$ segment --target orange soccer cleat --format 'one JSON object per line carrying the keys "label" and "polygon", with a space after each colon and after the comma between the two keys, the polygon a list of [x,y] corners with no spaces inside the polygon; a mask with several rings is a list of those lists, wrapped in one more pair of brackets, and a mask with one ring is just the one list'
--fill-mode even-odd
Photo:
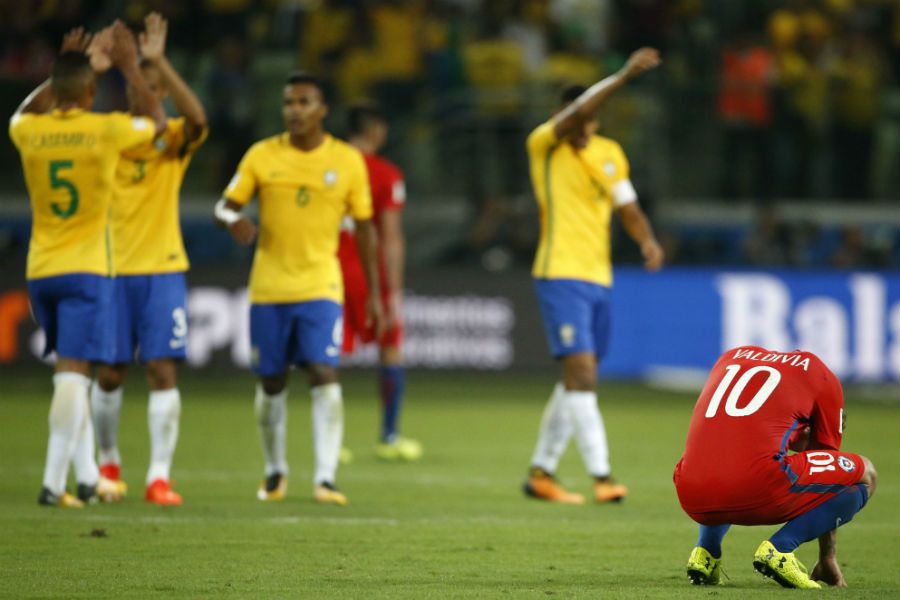
{"label": "orange soccer cleat", "polygon": [[597,479],[594,484],[594,496],[597,503],[616,502],[620,502],[628,495],[628,490],[626,486],[616,482],[610,478]]}
{"label": "orange soccer cleat", "polygon": [[564,504],[584,504],[585,500],[583,495],[567,491],[559,484],[553,475],[537,467],[534,467],[529,470],[529,474],[528,478],[523,485],[523,490],[527,496],[538,499]]}
{"label": "orange soccer cleat", "polygon": [[182,496],[173,490],[172,490],[169,481],[162,479],[156,479],[147,486],[145,496],[145,501],[162,506],[179,506],[183,504]]}

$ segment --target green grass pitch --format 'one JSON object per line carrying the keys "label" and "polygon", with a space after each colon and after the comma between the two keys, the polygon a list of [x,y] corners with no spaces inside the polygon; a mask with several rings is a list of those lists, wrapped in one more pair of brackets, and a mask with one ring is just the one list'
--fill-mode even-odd
{"label": "green grass pitch", "polygon": [[[683,568],[697,535],[694,525],[680,510],[670,478],[681,452],[694,397],[627,384],[603,384],[599,396],[608,431],[615,474],[632,489],[623,505],[556,506],[523,498],[520,487],[531,452],[542,407],[552,385],[552,375],[410,374],[403,431],[425,442],[424,460],[414,464],[379,463],[372,454],[379,408],[371,373],[346,373],[346,442],[356,459],[340,470],[338,483],[351,500],[347,508],[319,506],[311,501],[311,452],[308,393],[297,376],[289,403],[290,495],[284,503],[262,504],[254,497],[263,466],[252,411],[253,384],[249,374],[224,371],[211,376],[190,374],[184,380],[181,436],[173,474],[186,502],[182,508],[166,509],[145,504],[141,498],[147,458],[146,389],[135,371],[127,390],[120,438],[131,495],[121,504],[93,506],[78,512],[36,506],[45,451],[50,372],[4,372],[0,394],[0,596],[54,598],[240,598],[765,598],[803,593],[785,590],[751,570],[752,551],[775,528],[733,528],[724,545],[727,584],[715,589],[690,587]],[[900,508],[900,408],[888,404],[861,400],[848,392],[846,449],[871,456],[880,474],[879,490],[867,508],[839,533],[839,557],[850,588],[825,591],[833,598],[899,598]],[[586,494],[590,485],[573,447],[559,468],[563,483]],[[810,568],[817,551],[813,542],[798,551]]]}

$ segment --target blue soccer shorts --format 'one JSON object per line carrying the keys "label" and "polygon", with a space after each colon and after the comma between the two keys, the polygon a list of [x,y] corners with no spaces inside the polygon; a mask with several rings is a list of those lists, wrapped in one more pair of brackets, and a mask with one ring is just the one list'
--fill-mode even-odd
{"label": "blue soccer shorts", "polygon": [[137,357],[143,362],[166,358],[182,360],[186,357],[186,349],[188,329],[187,288],[184,272],[147,275],[124,275],[115,277],[116,345],[114,363],[130,363]]}
{"label": "blue soccer shorts", "polygon": [[341,304],[330,300],[315,300],[306,302],[269,304],[251,304],[250,314],[251,362],[253,372],[262,377],[276,376],[286,372],[290,365],[304,366],[311,364],[335,366],[339,364],[343,339],[343,312]]}
{"label": "blue soccer shorts", "polygon": [[114,290],[112,278],[90,274],[68,274],[64,275],[28,280],[28,289],[32,312],[45,333],[46,343],[43,355],[47,356],[55,350],[59,357],[97,362],[109,362],[114,354],[115,323],[112,314]]}
{"label": "blue soccer shorts", "polygon": [[535,279],[535,287],[551,354],[557,359],[573,354],[587,352],[593,353],[599,362],[605,355],[608,347],[610,320],[610,288],[585,281],[569,279]]}

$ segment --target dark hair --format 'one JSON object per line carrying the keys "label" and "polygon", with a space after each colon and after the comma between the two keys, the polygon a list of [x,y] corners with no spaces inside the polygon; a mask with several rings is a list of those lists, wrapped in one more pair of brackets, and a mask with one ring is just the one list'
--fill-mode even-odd
{"label": "dark hair", "polygon": [[288,75],[285,85],[293,85],[308,84],[317,88],[323,101],[326,101],[327,96],[324,82],[318,77],[310,73],[302,71],[294,71]]}
{"label": "dark hair", "polygon": [[51,86],[57,100],[68,101],[77,101],[83,96],[89,85],[93,80],[94,75],[88,56],[82,52],[68,51],[61,54],[54,63],[51,69]]}
{"label": "dark hair", "polygon": [[560,100],[563,105],[569,104],[575,100],[580,96],[588,89],[586,86],[579,84],[574,84],[564,87],[560,94]]}
{"label": "dark hair", "polygon": [[347,108],[348,130],[349,135],[359,135],[375,123],[380,122],[385,123],[387,119],[381,108],[373,101],[364,100],[353,103]]}

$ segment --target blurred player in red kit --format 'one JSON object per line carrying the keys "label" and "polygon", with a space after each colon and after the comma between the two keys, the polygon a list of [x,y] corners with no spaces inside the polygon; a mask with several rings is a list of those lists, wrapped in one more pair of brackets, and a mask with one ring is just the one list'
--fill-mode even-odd
{"label": "blurred player in red kit", "polygon": [[377,341],[373,328],[365,321],[365,306],[368,289],[356,247],[352,222],[346,218],[338,251],[345,283],[344,326],[343,354],[351,354],[359,343],[365,344],[378,341],[380,362],[379,377],[383,413],[380,441],[376,448],[377,457],[387,460],[416,460],[422,456],[422,446],[418,441],[400,436],[398,424],[405,390],[405,377],[401,349],[403,332],[402,307],[405,248],[401,216],[406,200],[403,172],[395,165],[377,154],[387,141],[388,127],[385,116],[376,105],[368,102],[358,102],[348,108],[349,142],[363,153],[368,171],[373,203],[374,218],[379,240],[379,273],[382,298],[387,324],[385,333]]}
{"label": "blurred player in red kit", "polygon": [[[700,525],[699,540],[688,561],[687,572],[693,584],[720,584],[721,542],[730,525],[785,525],[758,547],[753,562],[755,570],[791,588],[820,588],[819,581],[842,587],[846,585],[836,558],[836,528],[850,521],[874,493],[877,473],[868,457],[840,451],[844,425],[843,394],[840,382],[816,355],[805,351],[777,352],[753,346],[730,349],[718,359],[695,406],[684,453],[675,470],[674,479],[680,503],[687,514]],[[798,546],[817,537],[819,541],[819,559],[810,575],[793,553]]]}

